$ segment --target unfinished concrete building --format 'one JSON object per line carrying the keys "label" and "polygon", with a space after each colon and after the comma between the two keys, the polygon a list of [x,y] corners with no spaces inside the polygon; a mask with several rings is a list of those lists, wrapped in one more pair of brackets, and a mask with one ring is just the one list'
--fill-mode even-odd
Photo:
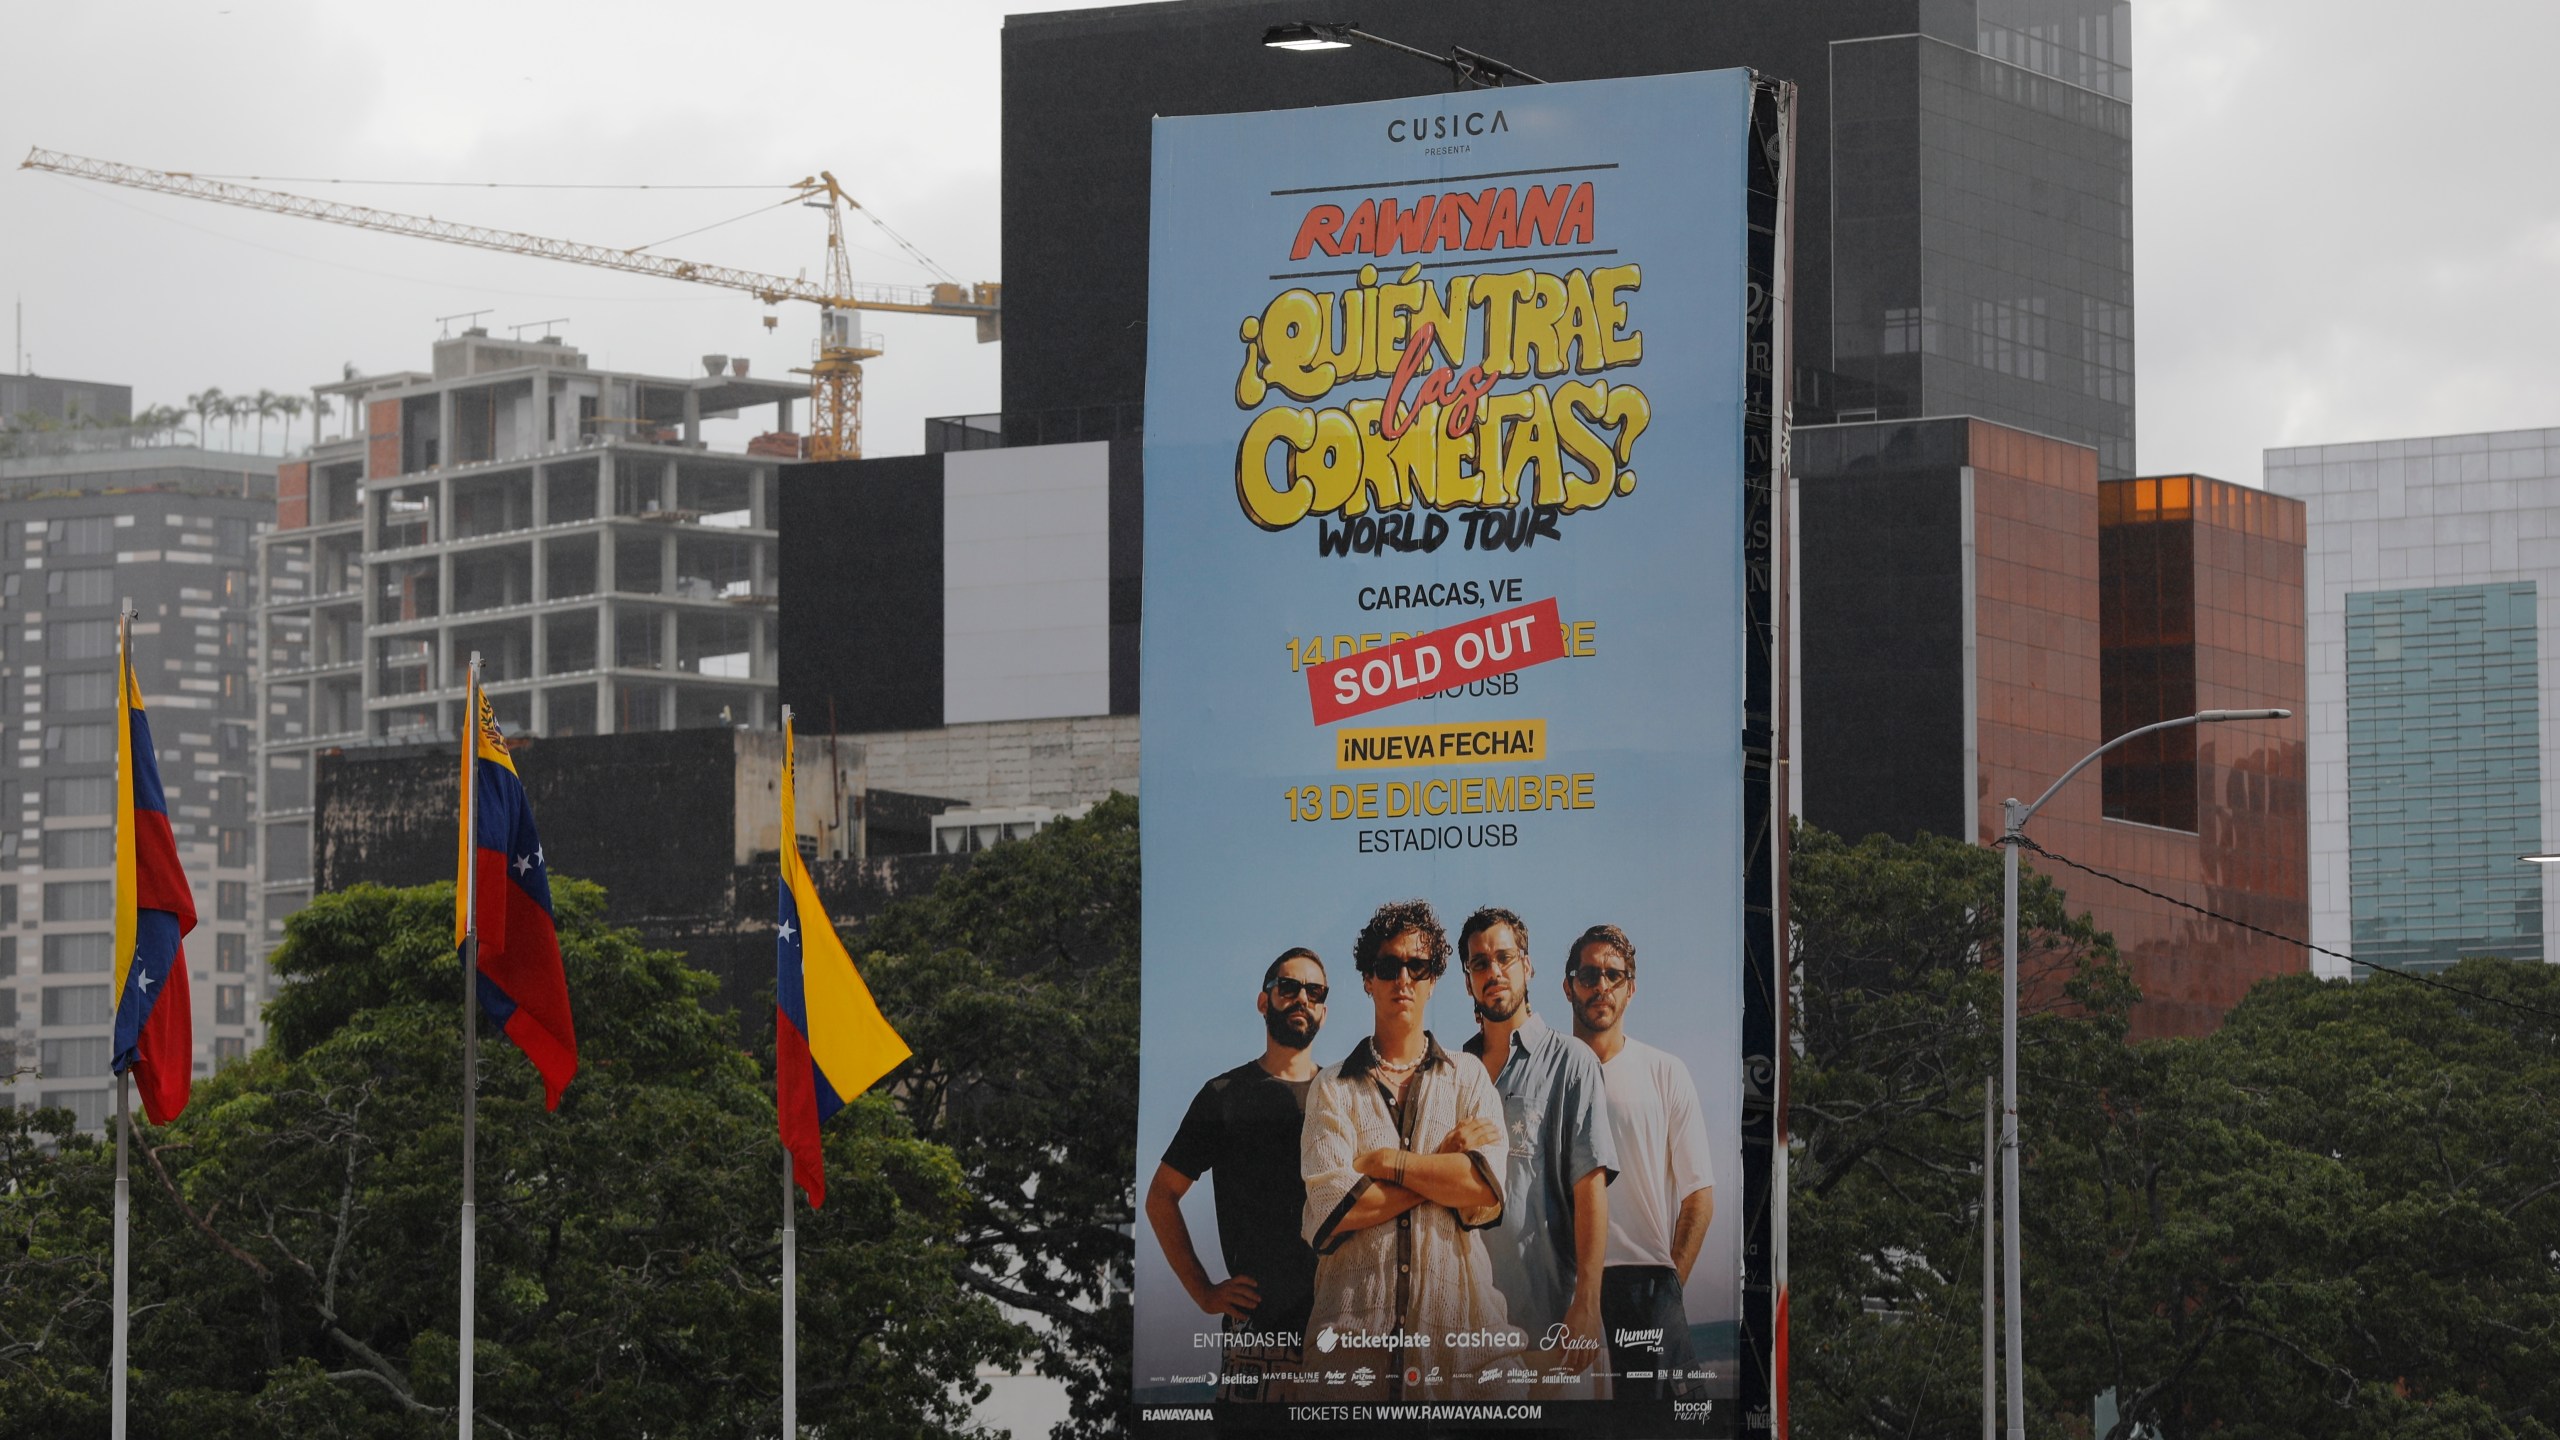
{"label": "unfinished concrete building", "polygon": [[[497,716],[510,733],[560,736],[775,724],[776,468],[797,455],[790,414],[805,388],[705,356],[705,374],[680,378],[600,371],[560,340],[500,341],[476,328],[435,344],[432,370],[353,378],[314,388],[339,426],[278,475],[278,528],[263,547],[261,800],[267,944],[310,895],[312,779],[319,752],[459,734],[467,663],[476,651]],[[715,453],[703,441],[703,423],[767,408],[774,422],[741,453]]]}

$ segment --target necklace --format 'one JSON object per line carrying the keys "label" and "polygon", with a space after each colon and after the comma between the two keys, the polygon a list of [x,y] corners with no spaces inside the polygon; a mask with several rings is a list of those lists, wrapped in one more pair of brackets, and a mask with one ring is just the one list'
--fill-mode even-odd
{"label": "necklace", "polygon": [[1380,1059],[1374,1060],[1373,1069],[1379,1072],[1400,1077],[1410,1074],[1420,1062],[1422,1057],[1417,1056],[1415,1059],[1400,1063],[1391,1063]]}

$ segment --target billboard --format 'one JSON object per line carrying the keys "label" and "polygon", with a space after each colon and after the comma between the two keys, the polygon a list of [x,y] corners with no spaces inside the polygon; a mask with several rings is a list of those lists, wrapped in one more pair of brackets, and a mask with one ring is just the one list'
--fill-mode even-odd
{"label": "billboard", "polygon": [[1746,186],[1754,79],[1734,71],[1541,86],[1277,113],[1157,120],[1151,210],[1141,778],[1145,907],[1133,1396],[1141,1435],[1260,1434],[1322,1425],[1736,1436],[1745,1263],[1746,709],[1754,694],[1746,632],[1746,396],[1755,323]]}

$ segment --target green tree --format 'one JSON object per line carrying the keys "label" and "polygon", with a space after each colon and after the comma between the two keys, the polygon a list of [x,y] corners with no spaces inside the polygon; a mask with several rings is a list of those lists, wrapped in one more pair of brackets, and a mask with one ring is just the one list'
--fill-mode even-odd
{"label": "green tree", "polygon": [[[1997,851],[1927,836],[1903,845],[1877,835],[1855,843],[1802,825],[1794,833],[1789,881],[1799,1050],[1791,1074],[1790,1292],[1793,1420],[1799,1437],[1971,1437],[1979,1434],[1982,1140],[1984,1079],[1998,1075],[2000,1034],[2001,862]],[[2109,941],[2040,874],[2022,875],[2020,1075],[2022,1164],[2033,1173],[2059,1116],[2089,1109],[2127,1059],[2121,1041],[2133,991]]]}
{"label": "green tree", "polygon": [[970,1206],[962,1238],[973,1288],[1041,1320],[1041,1371],[1067,1383],[1073,1412],[1060,1437],[1119,1435],[1127,1431],[1138,1041],[1139,860],[1136,800],[1117,794],[1081,818],[1057,823],[1031,839],[993,847],[925,895],[894,905],[858,936],[864,974],[916,1056],[894,1079],[898,1104],[917,1135],[950,1147],[969,1179]]}
{"label": "green tree", "polygon": [[[451,886],[362,888],[320,898],[289,922],[266,1048],[203,1082],[177,1123],[143,1135],[135,1165],[135,1433],[174,1436],[428,1437],[450,1433],[456,1381],[461,968],[450,944]],[[702,1008],[711,980],[601,924],[602,891],[564,879],[554,889],[581,1032],[582,1070],[556,1114],[544,1112],[532,1068],[500,1037],[485,1044],[480,1133],[478,1387],[480,1422],[493,1436],[730,1436],[772,1425],[778,1405],[778,1162],[769,1076],[735,1045],[727,1021]],[[951,1151],[915,1136],[895,1105],[875,1095],[852,1104],[828,1127],[829,1206],[801,1219],[802,1418],[828,1434],[924,1438],[968,1434],[978,1365],[1014,1363],[1025,1335],[962,1281],[972,1204]],[[105,1422],[108,1152],[67,1129],[67,1115],[4,1112],[0,1130],[0,1434],[99,1433]]]}
{"label": "green tree", "polygon": [[214,417],[229,415],[229,398],[217,387],[209,387],[187,396],[187,406],[198,418],[197,441],[199,448],[209,448],[209,424]]}
{"label": "green tree", "polygon": [[2442,974],[2443,989],[2384,975],[2353,984],[2298,975],[2260,983],[2213,1036],[2146,1047],[2143,1078],[2054,1148],[2030,1202],[2054,1209],[2028,1271],[2038,1364],[2064,1395],[2115,1390],[2123,1415],[2115,1440],[2145,1424],[2164,1437],[2550,1437],[2560,1432],[2560,973],[2540,964],[2472,959]]}

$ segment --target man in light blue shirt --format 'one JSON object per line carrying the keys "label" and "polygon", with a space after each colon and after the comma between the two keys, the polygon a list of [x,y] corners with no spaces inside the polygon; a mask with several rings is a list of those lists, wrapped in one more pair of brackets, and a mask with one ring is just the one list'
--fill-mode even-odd
{"label": "man in light blue shirt", "polygon": [[1607,1189],[1617,1165],[1602,1065],[1586,1043],[1551,1028],[1535,1015],[1527,1000],[1532,971],[1526,923],[1507,909],[1484,906],[1466,920],[1458,948],[1481,1030],[1464,1047],[1491,1071],[1504,1106],[1509,1141],[1507,1209],[1499,1226],[1485,1234],[1496,1287],[1503,1292],[1513,1325],[1526,1332],[1528,1357],[1537,1365],[1589,1372],[1602,1353],[1600,1285],[1609,1226]]}

